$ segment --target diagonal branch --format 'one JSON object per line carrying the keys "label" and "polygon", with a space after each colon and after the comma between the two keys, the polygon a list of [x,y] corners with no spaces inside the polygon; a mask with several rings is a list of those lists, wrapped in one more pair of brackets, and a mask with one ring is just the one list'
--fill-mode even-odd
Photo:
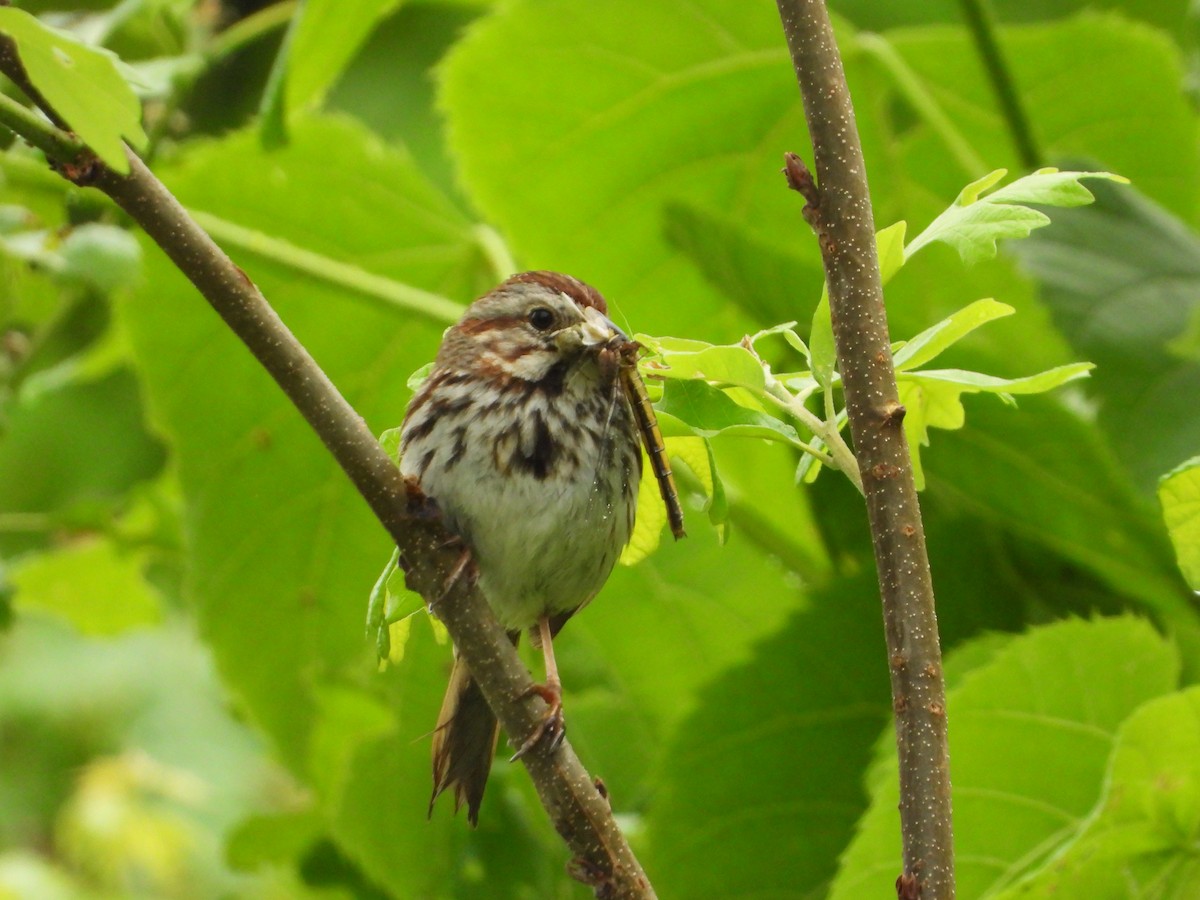
{"label": "diagonal branch", "polygon": [[[545,702],[529,690],[533,681],[482,595],[469,578],[449,578],[460,558],[460,544],[416,491],[410,491],[398,469],[357,414],[274,311],[247,275],[216,245],[134,153],[127,150],[131,172],[125,176],[109,168],[70,133],[34,115],[9,98],[0,96],[0,123],[45,152],[59,173],[78,185],[98,188],[119,205],[167,254],[268,371],[325,444],[398,546],[409,584],[435,608],[506,732],[520,744],[544,719]],[[612,815],[606,792],[583,766],[566,739],[552,752],[536,749],[522,758],[553,824],[573,853],[570,872],[593,887],[598,897],[645,900],[656,895]],[[45,103],[28,80],[11,41],[0,36],[0,70],[39,104]],[[61,123],[50,108],[42,108],[52,121]]]}
{"label": "diagonal branch", "polygon": [[898,896],[943,900],[954,897],[952,822],[944,687],[932,584],[912,466],[902,424],[905,411],[899,400],[888,333],[866,174],[849,91],[824,0],[776,0],[802,95],[814,153],[817,181],[794,154],[788,154],[788,184],[805,196],[804,215],[818,236],[828,284],[832,321],[850,426],[863,483],[882,599],[892,687],[900,777],[903,872],[897,880]]}

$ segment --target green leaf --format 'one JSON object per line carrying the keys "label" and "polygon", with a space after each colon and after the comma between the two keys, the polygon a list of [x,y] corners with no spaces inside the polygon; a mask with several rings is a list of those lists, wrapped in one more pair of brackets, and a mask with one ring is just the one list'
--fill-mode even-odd
{"label": "green leaf", "polygon": [[823,390],[831,390],[832,378],[836,367],[837,359],[835,341],[833,332],[829,299],[827,289],[823,289],[821,297],[813,316],[810,328],[809,348],[813,375]]}
{"label": "green leaf", "polygon": [[1174,546],[1180,568],[1192,589],[1200,591],[1200,457],[1195,457],[1163,477],[1159,484],[1158,494],[1167,528]]}
{"label": "green leaf", "polygon": [[[999,30],[997,37],[1040,148],[1051,159],[1101,160],[1109,171],[1121,173],[1151,196],[1189,220],[1195,215],[1200,194],[1200,167],[1196,150],[1194,110],[1179,85],[1186,76],[1180,47],[1168,34],[1121,16],[1087,14]],[[1023,168],[1015,152],[1006,121],[997,110],[993,86],[979,60],[977,47],[965,28],[927,27],[891,32],[890,40],[921,86],[958,127],[961,137],[991,167]],[[936,196],[948,196],[981,171],[962,168],[933,127],[923,122],[900,135],[900,148],[891,147],[891,175],[903,183],[911,178]],[[1142,132],[1147,121],[1154,122],[1154,142],[1130,141],[1129,135]],[[911,208],[892,217],[916,221]],[[872,170],[872,183],[880,184],[878,167]]]}
{"label": "green leaf", "polygon": [[915,475],[918,487],[924,488],[924,474],[919,447],[929,445],[929,428],[953,430],[961,428],[965,421],[965,410],[961,402],[961,394],[983,392],[996,394],[1011,402],[1011,394],[1031,394],[1044,393],[1070,381],[1085,377],[1092,368],[1091,363],[1075,363],[1021,378],[1008,379],[960,370],[926,370],[897,372],[900,403],[907,409],[904,421],[905,432],[911,449]]}
{"label": "green leaf", "polygon": [[10,574],[18,608],[51,612],[69,622],[83,634],[103,636],[117,634],[130,628],[157,623],[161,617],[161,604],[157,594],[146,581],[144,570],[147,560],[144,553],[119,550],[111,540],[92,539],[31,557],[24,562],[13,567]]}
{"label": "green leaf", "polygon": [[1161,475],[1196,454],[1200,441],[1200,416],[1196,416],[1193,398],[1200,395],[1200,361],[1173,353],[1170,349],[1200,312],[1200,241],[1186,224],[1129,189],[1113,190],[1100,185],[1097,206],[1061,213],[1054,227],[1014,246],[1017,256],[1042,285],[1042,294],[1058,326],[1077,354],[1098,364],[1088,391],[1100,399],[1097,417],[1119,457],[1146,495],[1151,496]]}
{"label": "green leaf", "polygon": [[[1089,622],[1072,620],[1036,629],[998,650],[989,663],[969,673],[947,697],[955,795],[957,882],[962,896],[981,897],[1036,869],[1083,824],[1101,793],[1104,773],[1122,721],[1142,703],[1176,688],[1179,671],[1178,652],[1146,622],[1126,616]],[[858,833],[841,858],[840,871],[829,896],[835,900],[883,895],[893,889],[901,846],[895,822],[898,790],[894,763],[888,763],[893,777],[875,781],[871,807],[860,822]]]}
{"label": "green leaf", "polygon": [[1048,206],[1068,207],[1086,205],[1094,200],[1093,194],[1080,183],[1085,177],[1127,183],[1127,179],[1105,172],[1062,172],[1048,167],[1021,178],[1002,188],[987,194],[1006,174],[1006,170],[997,170],[965,187],[952,206],[940,215],[906,247],[905,253],[908,258],[933,241],[941,241],[955,248],[965,263],[970,265],[995,256],[997,239],[1027,237],[1033,230],[1050,224],[1050,216],[1021,204],[1032,203]]}
{"label": "green leaf", "polygon": [[1094,367],[1091,363],[1074,363],[1032,375],[1009,379],[961,370],[924,370],[904,372],[902,377],[903,381],[934,381],[957,385],[967,393],[984,392],[1000,394],[1031,394],[1047,392],[1065,383],[1087,376]]}
{"label": "green leaf", "polygon": [[638,340],[657,351],[667,367],[663,369],[656,367],[650,370],[656,376],[668,379],[701,379],[719,384],[742,386],[760,394],[765,390],[765,378],[761,362],[753,353],[740,344],[715,346],[695,342],[652,338],[638,335]]}
{"label": "green leaf", "polygon": [[914,369],[926,364],[971,332],[986,323],[1012,314],[1016,311],[1010,306],[991,299],[983,299],[971,304],[905,342],[894,355],[894,365],[898,371]]}
{"label": "green leaf", "polygon": [[[781,188],[779,147],[762,142],[762,135],[783,120],[803,132],[802,108],[779,36],[777,13],[768,6],[707,0],[686,7],[617,0],[585,13],[575,0],[499,4],[495,13],[479,21],[452,50],[439,70],[441,104],[448,117],[450,145],[460,163],[460,179],[485,215],[504,234],[520,259],[549,260],[564,271],[606,273],[603,290],[611,305],[630,312],[638,330],[660,334],[703,333],[708,325],[729,322],[718,294],[663,233],[667,205],[732,212],[739,222],[754,222],[765,207],[792,228],[803,227],[796,200]],[[520,47],[521,66],[512,66],[513,47]],[[758,234],[785,233],[766,225]]]}
{"label": "green leaf", "polygon": [[[146,432],[137,382],[130,369],[121,368],[94,379],[71,381],[24,397],[7,407],[7,429],[0,443],[0,509],[12,513],[50,514],[54,521],[70,522],[75,518],[92,527],[111,518],[110,508],[121,501],[132,487],[157,475],[163,465],[166,451],[160,441]],[[30,541],[4,533],[0,538],[6,556],[28,547]]]}
{"label": "green leaf", "polygon": [[385,610],[387,601],[388,585],[391,577],[398,567],[399,553],[398,549],[393,551],[391,557],[373,586],[368,598],[368,605],[366,617],[366,632],[368,638],[375,637],[378,657],[385,659],[390,655],[390,643]]}
{"label": "green leaf", "polygon": [[876,237],[877,248],[881,279],[882,284],[886,286],[892,278],[903,266],[906,260],[904,240],[907,226],[907,222],[899,221],[877,232]]}
{"label": "green leaf", "polygon": [[11,8],[0,8],[0,31],[16,41],[21,61],[30,79],[54,109],[105,163],[122,174],[129,171],[122,138],[136,148],[144,145],[147,139],[141,125],[141,106],[135,94],[118,71],[115,58],[111,53],[86,46],[67,34],[45,25],[27,12]]}
{"label": "green leaf", "polygon": [[289,41],[286,87],[286,108],[292,113],[321,106],[330,88],[365,41],[378,22],[395,11],[402,0],[370,0],[349,5],[331,0],[306,0],[293,25],[296,31]]}
{"label": "green leaf", "polygon": [[728,538],[728,502],[710,442],[705,439],[675,438],[671,452],[689,468],[699,483],[707,499],[706,509],[710,523],[716,528],[720,542],[724,544]]}
{"label": "green leaf", "polygon": [[[661,498],[657,482],[651,469],[644,447],[642,453],[642,469],[639,484],[635,524],[628,543],[622,551],[619,561],[622,565],[630,566],[635,565],[653,554],[659,547],[663,530],[667,523],[667,514]],[[671,437],[663,440],[673,442],[681,438]]]}
{"label": "green leaf", "polygon": [[300,858],[323,834],[323,823],[318,813],[308,812],[251,815],[242,821],[228,838],[226,844],[226,857],[235,869],[249,872],[267,864],[288,865]]}
{"label": "green leaf", "polygon": [[[1181,8],[1175,0],[1104,0],[1098,3],[1090,0],[1007,0],[995,8],[994,13],[998,21],[1007,24],[1026,24],[1055,19],[1098,9],[1118,11],[1123,17],[1151,23],[1166,31],[1180,25]],[[881,5],[871,0],[841,0],[837,10],[860,28],[880,31],[902,25],[931,24],[958,25],[961,20],[961,7],[953,0],[933,0],[917,5]]]}
{"label": "green leaf", "polygon": [[1150,898],[1187,897],[1200,881],[1200,863],[1194,849],[1200,834],[1200,687],[1196,687],[1147,701],[1121,725],[1105,779],[1105,795],[1080,835],[1028,882],[999,895],[1006,899],[1084,897],[1117,900],[1128,897]]}
{"label": "green leaf", "polygon": [[679,381],[673,380],[665,383],[663,397],[656,406],[664,433],[681,433],[710,438],[722,433],[779,441],[795,446],[800,440],[796,430],[786,423],[767,414],[741,405],[720,389],[700,380]]}
{"label": "green leaf", "polygon": [[888,681],[876,658],[879,639],[877,590],[870,575],[864,574],[834,591],[822,591],[805,611],[756,649],[754,655],[705,689],[701,706],[684,724],[671,749],[657,799],[648,817],[646,864],[661,895],[695,898],[735,897],[750,892],[763,896],[804,896],[831,876],[834,862],[864,804],[861,774],[888,713]]}
{"label": "green leaf", "polygon": [[733,301],[759,324],[764,325],[788,319],[808,317],[824,275],[814,242],[798,242],[792,234],[786,247],[755,233],[728,214],[692,205],[669,203],[664,208],[664,234],[670,246],[684,254],[708,282]]}
{"label": "green leaf", "polygon": [[1184,662],[1192,679],[1200,652],[1200,623],[1191,594],[1181,580],[1159,512],[1137,495],[1096,427],[1072,415],[1047,396],[1025,399],[1018,413],[997,404],[981,403],[974,406],[969,427],[944,433],[928,451],[927,496],[936,497],[995,524],[1015,536],[1051,551],[1107,583],[1113,601],[1151,615],[1172,633],[1184,652]]}
{"label": "green leaf", "polygon": [[394,12],[402,0],[369,0],[352,4],[338,3],[333,0],[305,0],[298,7],[277,57],[263,101],[265,131],[276,137],[283,136],[287,118],[299,112],[312,111],[322,105],[330,89],[359,50],[379,21]]}

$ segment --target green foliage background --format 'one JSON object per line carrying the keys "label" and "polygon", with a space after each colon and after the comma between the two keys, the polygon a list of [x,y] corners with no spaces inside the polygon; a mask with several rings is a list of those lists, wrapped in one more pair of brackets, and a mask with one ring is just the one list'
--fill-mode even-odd
{"label": "green foliage background", "polygon": [[[0,897],[584,897],[521,769],[498,762],[476,832],[442,804],[427,823],[428,745],[450,656],[424,618],[415,619],[403,659],[380,673],[362,629],[365,599],[389,549],[385,535],[282,395],[155,246],[129,235],[100,198],[68,186],[18,143],[0,158],[0,597],[8,622],[0,643]],[[601,287],[618,321],[636,331],[726,343],[784,320],[810,321],[822,284],[817,248],[778,172],[784,150],[808,151],[801,107],[773,3],[742,0],[425,0],[271,7],[227,30],[236,10],[178,0],[70,3],[18,3],[81,36],[119,52],[138,77],[154,169],[251,276],[377,433],[401,421],[408,375],[431,357],[449,314],[401,284],[467,303],[497,280],[497,237],[522,268],[561,268]],[[1010,408],[987,396],[968,397],[965,428],[932,433],[923,501],[947,659],[961,897],[1186,897],[1200,880],[1200,744],[1198,567],[1200,416],[1200,278],[1195,25],[1182,0],[995,0],[999,37],[1045,162],[1120,172],[1134,187],[1095,183],[1096,206],[1053,213],[1054,224],[970,269],[943,245],[922,252],[887,287],[892,334],[907,338],[978,298],[995,297],[1019,311],[953,347],[948,364],[1013,377],[1086,358],[1099,366],[1090,381]],[[836,475],[793,490],[796,457],[783,446],[721,437],[713,444],[729,497],[731,534],[723,547],[693,503],[688,538],[620,571],[559,642],[572,740],[588,767],[603,778],[661,897],[885,897],[899,868],[886,663],[862,500]],[[881,227],[904,218],[915,235],[971,181],[998,167],[1023,170],[956,2],[832,1]]]}

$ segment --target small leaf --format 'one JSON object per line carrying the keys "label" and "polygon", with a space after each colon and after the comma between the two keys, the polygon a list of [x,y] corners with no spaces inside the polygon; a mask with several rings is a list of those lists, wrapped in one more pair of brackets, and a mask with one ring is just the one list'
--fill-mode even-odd
{"label": "small leaf", "polygon": [[765,413],[739,405],[723,391],[703,381],[666,381],[662,398],[656,406],[664,433],[687,434],[710,438],[722,433],[762,438],[797,445],[801,438],[790,425]]}
{"label": "small leaf", "polygon": [[828,292],[826,286],[812,318],[809,342],[810,356],[813,375],[824,390],[830,390],[834,370],[837,362],[835,341],[833,333]]}
{"label": "small leaf", "polygon": [[[643,449],[641,478],[639,484],[636,516],[633,530],[628,543],[622,551],[619,561],[621,565],[632,566],[650,556],[659,546],[663,529],[667,521],[667,514],[661,499],[657,482],[652,472],[649,461]],[[671,437],[664,441],[672,441]]]}
{"label": "small leaf", "polygon": [[796,350],[804,356],[811,367],[811,354],[808,348],[800,337],[794,330],[789,329],[783,332],[785,340],[792,348]]}
{"label": "small leaf", "polygon": [[1049,216],[1021,204],[1030,203],[1060,207],[1070,207],[1090,204],[1095,198],[1080,182],[1083,178],[1098,178],[1123,183],[1128,180],[1110,173],[1061,171],[1046,167],[990,194],[985,193],[1003,178],[1007,170],[997,170],[964,188],[957,199],[908,245],[904,254],[910,257],[929,243],[941,241],[955,248],[965,263],[971,264],[995,257],[997,239],[1026,237],[1034,230],[1050,223]]}
{"label": "small leaf", "polygon": [[907,223],[901,220],[877,232],[876,239],[881,281],[883,285],[887,284],[891,279],[904,265],[906,258],[904,245]]}
{"label": "small leaf", "polygon": [[118,70],[115,56],[107,51],[88,47],[67,34],[45,25],[27,12],[10,7],[0,7],[0,30],[16,43],[21,61],[30,79],[50,105],[99,157],[113,169],[123,174],[129,171],[122,139],[137,147],[143,146],[147,139],[141,125],[141,106],[135,94]]}
{"label": "small leaf", "polygon": [[961,429],[965,421],[965,411],[961,402],[962,393],[993,392],[1011,403],[1011,394],[1032,394],[1045,392],[1069,381],[1085,376],[1092,367],[1090,363],[1075,363],[1022,378],[1007,379],[959,370],[927,370],[897,373],[900,402],[905,406],[904,428],[910,447],[917,489],[925,487],[919,447],[929,445],[929,429],[934,427],[949,430]]}
{"label": "small leaf", "polygon": [[1200,592],[1200,457],[1194,457],[1163,477],[1158,486],[1158,494],[1167,528],[1174,546],[1180,569],[1191,588]]}
{"label": "small leaf", "polygon": [[679,437],[671,439],[670,450],[673,457],[683,462],[693,473],[700,484],[708,500],[706,507],[711,524],[716,528],[720,542],[724,544],[728,536],[728,504],[709,441],[702,438]]}
{"label": "small leaf", "polygon": [[424,383],[427,379],[434,366],[435,362],[431,361],[416,369],[408,378],[406,384],[409,390],[415,393]]}
{"label": "small leaf", "polygon": [[394,460],[399,460],[401,448],[401,439],[403,430],[403,426],[398,426],[393,428],[387,429],[380,435],[379,442],[384,451]]}
{"label": "small leaf", "polygon": [[653,369],[654,374],[668,379],[703,379],[710,382],[742,386],[760,393],[765,390],[765,379],[762,364],[754,354],[739,344],[733,345],[706,346],[698,350],[675,350],[660,338],[658,344],[662,361],[667,365],[667,369]]}
{"label": "small leaf", "polygon": [[[397,548],[392,553],[390,558],[384,569],[376,581],[369,595],[366,619],[366,628],[368,637],[375,633],[385,624],[385,604],[388,581],[398,565],[399,557],[399,552]],[[386,649],[379,654],[386,657]]]}
{"label": "small leaf", "polygon": [[1032,375],[1011,379],[1002,378],[975,372],[953,369],[907,372],[897,376],[908,379],[939,381],[960,385],[965,392],[986,392],[1000,394],[1031,394],[1044,393],[1070,381],[1085,377],[1094,366],[1090,363],[1074,363],[1061,366]]}
{"label": "small leaf", "polygon": [[914,369],[929,362],[972,331],[990,321],[1013,314],[1015,310],[1010,306],[991,299],[984,299],[973,303],[927,329],[903,344],[894,355],[894,365],[898,371]]}

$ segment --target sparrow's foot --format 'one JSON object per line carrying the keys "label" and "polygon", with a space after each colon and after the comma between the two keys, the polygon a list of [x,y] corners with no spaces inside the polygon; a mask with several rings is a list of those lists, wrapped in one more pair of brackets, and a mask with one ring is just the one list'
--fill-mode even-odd
{"label": "sparrow's foot", "polygon": [[548,709],[543,719],[510,759],[510,763],[518,760],[545,740],[546,744],[546,752],[553,752],[561,743],[565,735],[566,728],[562,710],[561,685],[555,681],[549,681],[544,684],[532,684],[523,696],[538,695],[547,703]]}

